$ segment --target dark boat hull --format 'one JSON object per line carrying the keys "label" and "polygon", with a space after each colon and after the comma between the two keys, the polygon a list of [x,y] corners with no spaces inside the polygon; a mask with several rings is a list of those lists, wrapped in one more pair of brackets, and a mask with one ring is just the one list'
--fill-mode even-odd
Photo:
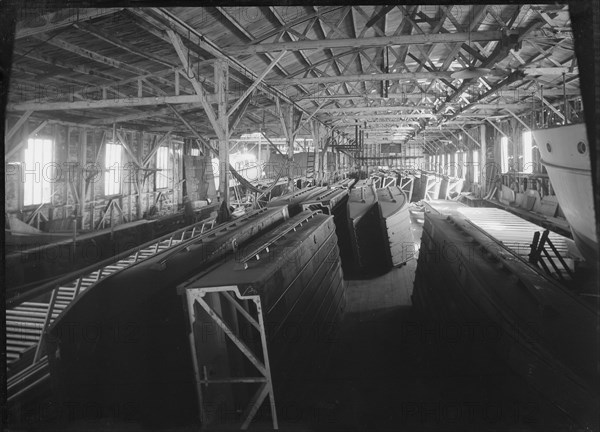
{"label": "dark boat hull", "polygon": [[336,233],[340,256],[344,275],[350,275],[359,261],[358,251],[358,247],[355,236],[354,227],[349,215],[349,204],[348,206],[349,194],[346,188],[329,189],[326,192],[304,202],[302,204],[304,210],[322,211],[324,214],[333,215],[336,229]]}
{"label": "dark boat hull", "polygon": [[382,220],[382,227],[387,244],[388,258],[391,266],[398,266],[403,264],[414,257],[414,242],[411,230],[410,221],[410,216],[408,208],[408,199],[402,190],[397,186],[377,190],[379,208]]}
{"label": "dark boat hull", "polygon": [[377,204],[377,194],[374,186],[363,186],[351,190],[349,200],[349,217],[351,224],[350,240],[357,251],[357,261],[349,273],[350,276],[356,278],[371,277],[389,270],[390,266],[387,254],[387,242],[382,233],[380,208]]}
{"label": "dark boat hull", "polygon": [[[286,418],[287,407],[291,407],[306,376],[314,376],[331,347],[330,339],[342,319],[345,307],[345,288],[342,276],[334,224],[331,216],[304,211],[246,248],[253,252],[251,260],[245,261],[242,256],[229,258],[197,278],[180,286],[179,290],[188,302],[200,296],[216,310],[231,329],[246,341],[250,351],[261,352],[261,343],[244,330],[244,321],[228,311],[231,305],[223,296],[222,291],[234,289],[242,295],[259,296],[262,313],[264,318],[268,359],[276,403],[281,417]],[[220,331],[212,331],[210,315],[199,307],[195,307],[190,316],[194,331],[192,337],[198,371],[214,380],[225,380],[231,376],[257,376],[257,370],[249,363],[240,349],[236,349]],[[198,381],[198,391],[201,396],[207,426],[219,426],[228,419],[227,413],[233,413],[250,398],[243,385],[213,384],[205,385]],[[256,252],[267,242],[270,249]],[[273,241],[285,229],[285,236]],[[254,258],[254,253],[260,254],[260,259]],[[201,289],[208,290],[199,295]]]}
{"label": "dark boat hull", "polygon": [[484,332],[488,337],[481,340],[486,345],[478,348],[492,350],[544,396],[582,425],[589,427],[597,426],[597,409],[599,400],[598,352],[593,349],[598,339],[597,327],[598,315],[591,307],[564,289],[478,230],[458,214],[447,218],[440,215],[426,214],[412,299],[415,306],[426,316],[438,322],[471,325],[473,331]]}
{"label": "dark boat hull", "polygon": [[[99,407],[107,417],[138,421],[148,425],[172,426],[177,422],[187,422],[197,417],[197,407],[187,334],[187,322],[175,286],[205,267],[231,253],[233,248],[283,221],[287,216],[287,210],[281,208],[257,211],[231,223],[228,230],[220,226],[193,240],[176,246],[176,250],[168,250],[104,279],[93,288],[84,292],[57,318],[49,329],[46,344],[52,377],[62,404],[72,404]],[[91,414],[83,411],[76,414],[84,417]],[[121,408],[115,412],[114,407]]]}

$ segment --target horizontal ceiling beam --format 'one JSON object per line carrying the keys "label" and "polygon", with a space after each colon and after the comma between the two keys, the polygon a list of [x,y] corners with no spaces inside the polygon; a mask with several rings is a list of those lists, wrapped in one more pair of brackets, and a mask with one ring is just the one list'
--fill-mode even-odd
{"label": "horizontal ceiling beam", "polygon": [[363,100],[367,99],[369,100],[406,99],[421,99],[425,97],[435,98],[439,97],[439,94],[431,93],[391,93],[384,97],[375,93],[369,94],[370,93],[360,94],[355,93],[353,94],[337,94],[327,95],[321,92],[320,93],[308,96],[300,96],[294,99],[295,101],[308,100],[316,100],[329,99],[336,100],[340,99],[357,100]]}
{"label": "horizontal ceiling beam", "polygon": [[428,107],[422,106],[373,106],[371,107],[362,107],[340,108],[334,108],[322,109],[320,113],[367,113],[384,112],[388,113],[394,111],[401,111],[424,110],[431,111],[433,108],[433,106]]}
{"label": "horizontal ceiling beam", "polygon": [[224,48],[223,49],[226,53],[234,55],[245,55],[285,50],[290,51],[334,48],[358,48],[390,46],[424,44],[466,42],[467,41],[478,42],[501,40],[503,36],[502,31],[483,31],[470,33],[471,32],[402,35],[383,37],[357,38],[332,39],[318,40],[300,40],[292,42],[266,43],[254,45],[236,45]]}
{"label": "horizontal ceiling beam", "polygon": [[[171,108],[168,107],[164,108],[144,111],[136,110],[136,112],[94,120],[88,122],[89,124],[98,125],[110,125],[114,123],[131,122],[135,122],[135,121],[164,116],[168,116],[173,112]],[[178,111],[181,113],[197,110],[201,108],[196,104],[183,104],[178,106]]]}
{"label": "horizontal ceiling beam", "polygon": [[437,71],[435,72],[416,72],[394,73],[380,73],[336,76],[313,77],[299,78],[293,78],[274,80],[269,80],[268,84],[273,86],[294,85],[300,85],[347,82],[370,81],[381,81],[385,80],[396,81],[409,81],[417,79],[424,79],[428,80],[441,78],[450,79],[452,72],[448,71]]}
{"label": "horizontal ceiling beam", "polygon": [[88,100],[69,102],[52,102],[38,103],[32,102],[7,104],[7,111],[26,111],[30,110],[41,111],[55,111],[85,109],[118,108],[127,108],[137,106],[145,106],[171,104],[184,104],[197,103],[200,108],[200,96],[196,95],[181,95],[179,96],[155,96],[138,98],[136,97],[115,99]]}
{"label": "horizontal ceiling beam", "polygon": [[[321,100],[325,98],[339,100],[339,99],[360,100],[368,99],[369,100],[403,99],[422,99],[426,97],[435,98],[440,97],[439,93],[389,93],[386,98],[375,93],[371,94],[361,94],[357,93],[347,94],[337,94],[329,95],[319,92],[318,94],[310,95],[304,95],[294,98],[295,101],[310,100]],[[525,91],[517,89],[515,90],[500,90],[495,92],[493,96],[511,97],[517,99],[529,97],[535,91]],[[554,89],[548,89],[544,88],[544,96],[563,96],[563,90],[558,88]],[[567,88],[565,93],[569,96],[580,96],[580,90],[575,88]]]}
{"label": "horizontal ceiling beam", "polygon": [[523,72],[527,75],[531,76],[546,75],[562,75],[563,73],[566,75],[579,75],[578,68],[562,67],[525,67],[527,68],[522,68]]}
{"label": "horizontal ceiling beam", "polygon": [[387,118],[392,119],[397,119],[400,123],[403,119],[410,118],[433,118],[438,117],[434,114],[421,113],[413,114],[409,114],[399,113],[397,114],[370,114],[351,116],[336,116],[320,117],[321,120],[342,120],[342,123],[354,123],[355,120],[361,121],[371,119],[383,119]]}
{"label": "horizontal ceiling beam", "polygon": [[[122,10],[124,8],[77,8],[72,7],[61,9],[55,12],[39,16],[44,22],[42,26],[27,27],[23,25],[25,21],[19,21],[16,26],[15,39],[20,39],[38,34],[63,28],[72,24],[113,14]],[[60,18],[64,13],[65,10],[75,12],[64,18]]]}

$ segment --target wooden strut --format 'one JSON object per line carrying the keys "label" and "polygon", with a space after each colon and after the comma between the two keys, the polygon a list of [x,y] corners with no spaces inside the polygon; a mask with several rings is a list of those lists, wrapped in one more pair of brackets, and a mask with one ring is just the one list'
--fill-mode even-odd
{"label": "wooden strut", "polygon": [[542,253],[548,261],[556,274],[561,281],[565,282],[565,279],[560,270],[546,249],[545,244],[549,246],[570,278],[573,279],[573,274],[569,267],[562,257],[558,250],[549,238],[549,230],[545,230],[541,236],[537,230],[534,234],[532,244],[530,245],[531,251],[529,255],[529,262],[535,265],[540,265],[546,273],[550,274],[552,273],[546,263],[541,259]]}

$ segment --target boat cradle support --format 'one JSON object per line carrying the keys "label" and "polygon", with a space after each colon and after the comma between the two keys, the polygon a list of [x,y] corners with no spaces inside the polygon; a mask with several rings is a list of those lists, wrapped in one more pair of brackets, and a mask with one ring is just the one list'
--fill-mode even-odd
{"label": "boat cradle support", "polygon": [[[211,406],[202,395],[210,385],[224,385],[228,386],[260,383],[259,387],[249,401],[241,417],[241,429],[246,431],[262,404],[268,396],[273,429],[278,430],[278,423],[268,351],[264,320],[260,295],[242,295],[237,286],[226,286],[224,287],[207,287],[201,288],[185,287],[185,302],[191,329],[190,334],[190,342],[197,388],[201,423],[205,425],[211,422]],[[199,305],[239,350],[255,367],[260,376],[231,376],[211,379],[205,366],[201,365],[197,356],[196,337],[202,337],[196,334],[194,324],[196,320],[195,305]],[[217,312],[207,299],[217,297],[225,299],[247,322],[259,332],[262,351],[262,358],[238,336],[226,319]],[[255,306],[253,313],[247,302],[253,302]]]}

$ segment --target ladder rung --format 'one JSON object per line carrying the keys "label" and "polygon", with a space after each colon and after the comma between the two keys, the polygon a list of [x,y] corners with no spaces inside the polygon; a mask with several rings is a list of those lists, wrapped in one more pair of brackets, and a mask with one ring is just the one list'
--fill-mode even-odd
{"label": "ladder rung", "polygon": [[12,320],[7,318],[6,323],[7,326],[16,326],[21,327],[36,328],[40,328],[41,330],[41,326],[29,321]]}
{"label": "ladder rung", "polygon": [[36,307],[47,308],[48,304],[49,303],[35,302],[24,302],[19,305],[20,306],[25,306]]}
{"label": "ladder rung", "polygon": [[12,346],[7,344],[6,347],[7,352],[10,351],[10,352],[14,352],[20,354],[21,354],[25,351],[23,348],[15,347],[17,346]]}
{"label": "ladder rung", "polygon": [[[12,338],[14,339],[7,338],[7,346],[23,346],[28,347],[34,344],[36,343],[27,340],[19,339]],[[39,338],[35,338],[34,341],[40,340],[39,339]]]}
{"label": "ladder rung", "polygon": [[28,334],[24,335],[19,333],[7,332],[6,334],[7,340],[7,344],[10,344],[12,340],[13,341],[28,341],[28,343],[33,343],[37,342],[40,338],[40,334]]}
{"label": "ladder rung", "polygon": [[[35,317],[40,317],[40,319],[42,319],[46,316],[46,312],[41,312],[21,311],[13,309],[12,310],[8,310],[6,311],[7,315],[14,316],[22,316],[34,318]],[[58,313],[53,313],[53,315],[58,315]]]}
{"label": "ladder rung", "polygon": [[11,334],[20,335],[18,334],[25,335],[30,334],[37,335],[41,334],[42,330],[41,325],[37,328],[32,328],[29,326],[21,326],[7,325],[6,330],[7,335]]}

